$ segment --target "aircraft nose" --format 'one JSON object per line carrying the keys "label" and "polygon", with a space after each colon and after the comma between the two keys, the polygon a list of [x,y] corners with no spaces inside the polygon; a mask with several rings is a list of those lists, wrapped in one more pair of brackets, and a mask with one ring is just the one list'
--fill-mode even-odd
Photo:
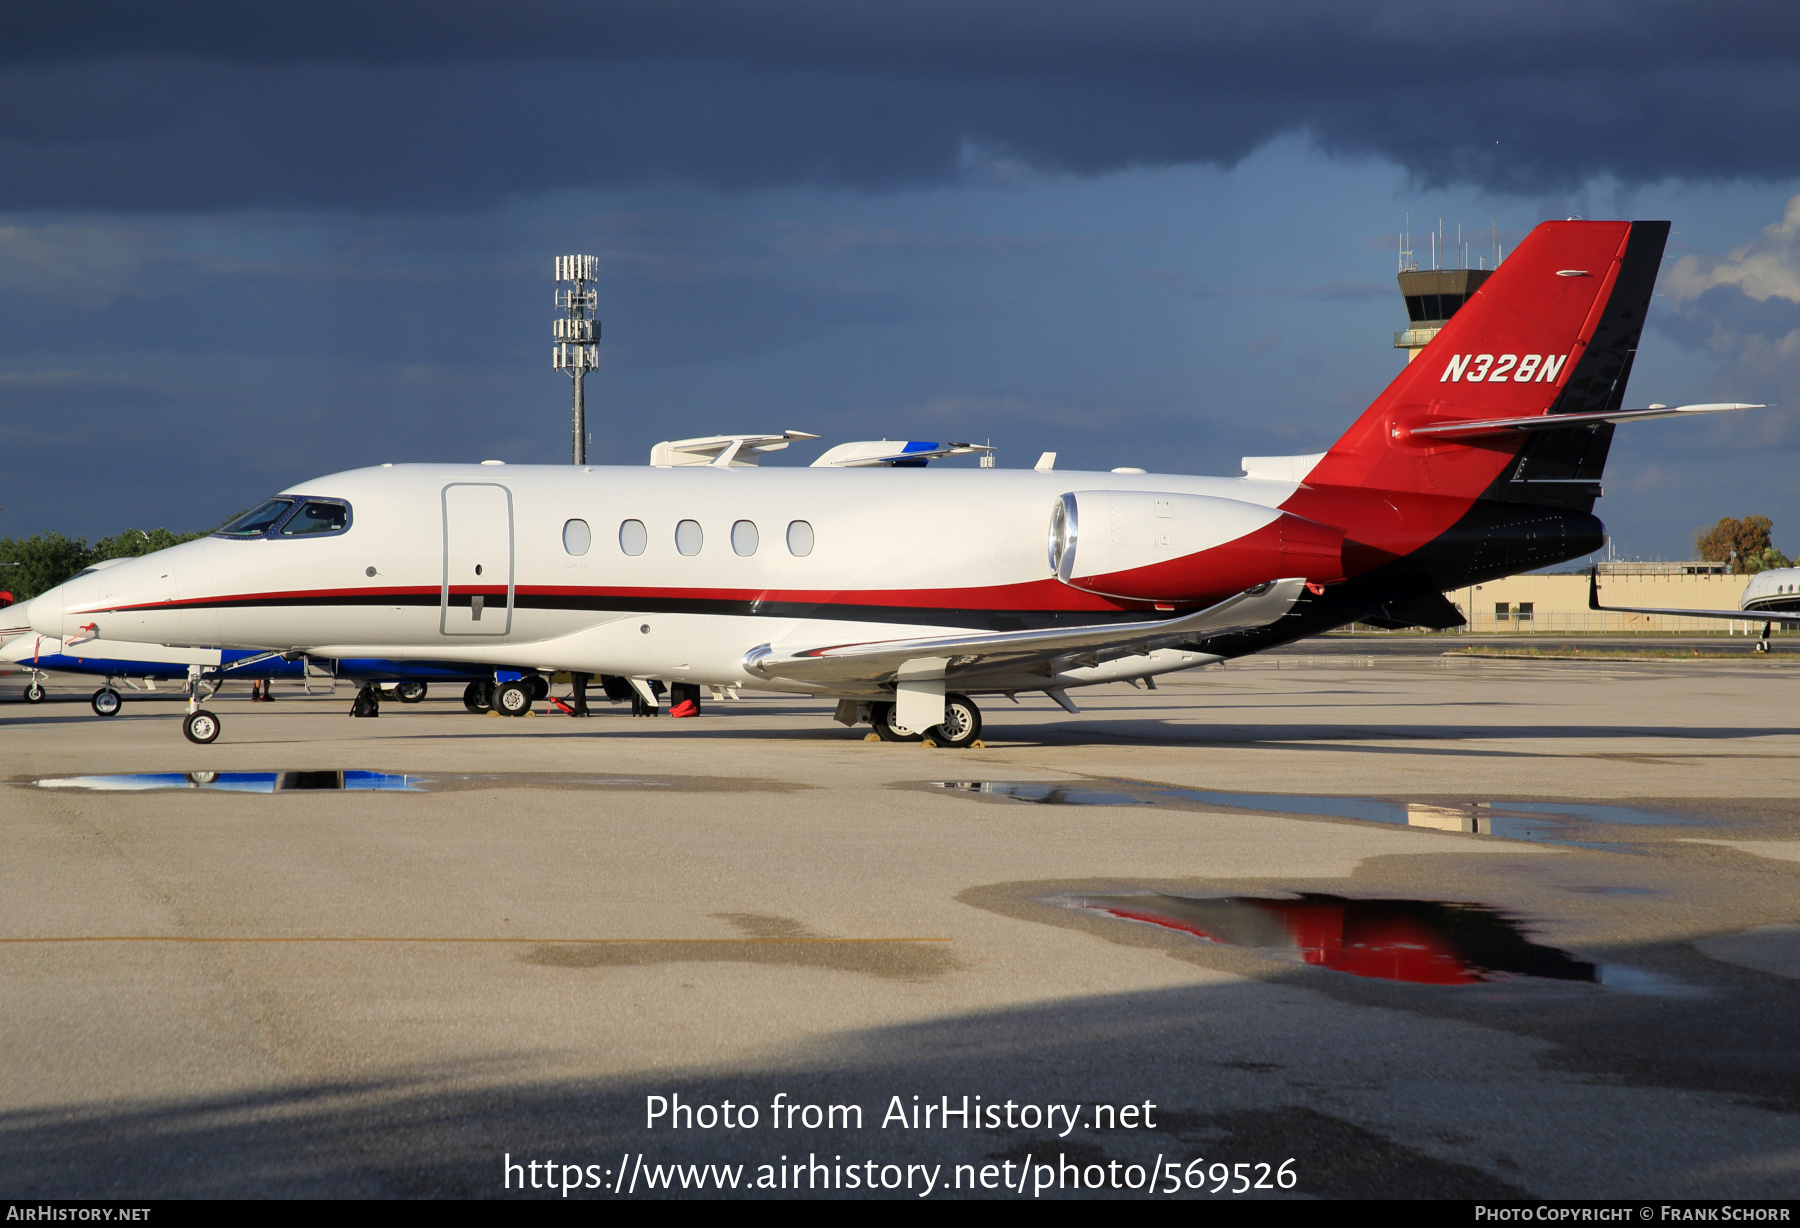
{"label": "aircraft nose", "polygon": [[25,603],[23,610],[23,623],[39,634],[58,638],[62,637],[64,586],[59,586]]}

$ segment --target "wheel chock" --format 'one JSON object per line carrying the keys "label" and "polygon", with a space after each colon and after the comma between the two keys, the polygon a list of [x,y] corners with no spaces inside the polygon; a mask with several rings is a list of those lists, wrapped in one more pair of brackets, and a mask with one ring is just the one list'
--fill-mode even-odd
{"label": "wheel chock", "polygon": [[933,749],[938,748],[938,743],[929,738],[923,738],[920,743],[923,747]]}
{"label": "wheel chock", "polygon": [[985,744],[982,740],[977,739],[970,743],[969,749],[986,749]]}
{"label": "wheel chock", "polygon": [[490,717],[499,717],[504,715],[497,710],[491,708],[487,711],[486,715]]}
{"label": "wheel chock", "polygon": [[873,742],[878,743],[883,740],[878,733],[871,732],[863,736],[863,742]]}

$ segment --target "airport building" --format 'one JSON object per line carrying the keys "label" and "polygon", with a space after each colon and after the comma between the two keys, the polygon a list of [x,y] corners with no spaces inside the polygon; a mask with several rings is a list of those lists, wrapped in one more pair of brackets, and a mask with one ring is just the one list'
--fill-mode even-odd
{"label": "airport building", "polygon": [[[1763,622],[1749,617],[1745,621],[1592,611],[1588,608],[1589,580],[1584,570],[1581,574],[1524,574],[1446,592],[1468,621],[1465,632],[1526,634],[1543,633],[1694,633],[1761,636]],[[1598,564],[1602,604],[1611,605],[1736,610],[1750,576],[1730,574],[1726,563],[1691,561],[1687,562],[1615,562]]]}

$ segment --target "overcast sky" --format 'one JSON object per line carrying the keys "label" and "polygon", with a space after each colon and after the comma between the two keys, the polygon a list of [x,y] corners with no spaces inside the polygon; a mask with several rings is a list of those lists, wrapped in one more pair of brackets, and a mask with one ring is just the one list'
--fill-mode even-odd
{"label": "overcast sky", "polygon": [[[1550,216],[1669,218],[1676,231],[1628,400],[1634,405],[1745,398],[1800,408],[1800,203],[1800,13],[1794,4],[1089,3],[463,2],[269,5],[12,2],[0,22],[0,534],[205,528],[280,486],[339,469],[392,460],[567,460],[568,379],[550,369],[551,257],[586,251],[601,257],[602,368],[587,384],[596,460],[640,464],[656,440],[727,431],[812,430],[825,438],[780,458],[804,464],[830,443],[863,438],[992,439],[1005,467],[1057,450],[1060,466],[1236,473],[1240,455],[1322,450],[1400,369],[1396,231],[1462,227],[1476,261]],[[1694,529],[1723,515],[1770,514],[1780,546],[1800,550],[1800,410],[1782,409],[1620,430],[1600,510],[1626,554],[1686,558]]]}

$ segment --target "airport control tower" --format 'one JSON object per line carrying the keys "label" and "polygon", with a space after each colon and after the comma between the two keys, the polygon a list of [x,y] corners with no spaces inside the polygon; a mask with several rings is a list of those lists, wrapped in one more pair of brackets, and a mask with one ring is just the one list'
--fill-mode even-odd
{"label": "airport control tower", "polygon": [[1489,259],[1497,265],[1502,253],[1496,241],[1489,257],[1480,258],[1478,268],[1468,268],[1468,248],[1459,234],[1455,241],[1455,261],[1460,267],[1439,267],[1447,251],[1441,231],[1430,236],[1430,267],[1421,269],[1411,249],[1410,233],[1402,234],[1398,280],[1407,310],[1409,326],[1395,334],[1394,347],[1406,351],[1409,364],[1464,303],[1493,272]]}

